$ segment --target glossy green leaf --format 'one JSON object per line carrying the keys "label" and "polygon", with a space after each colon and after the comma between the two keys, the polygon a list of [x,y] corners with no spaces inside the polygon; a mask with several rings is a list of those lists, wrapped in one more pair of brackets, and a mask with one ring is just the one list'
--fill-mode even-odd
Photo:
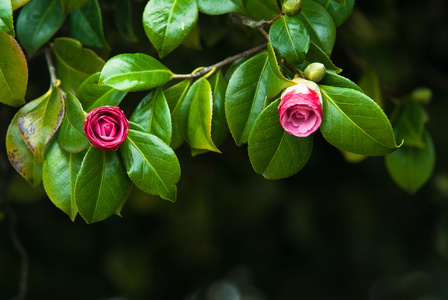
{"label": "glossy green leaf", "polygon": [[161,63],[152,57],[141,53],[136,53],[134,54],[120,54],[107,61],[101,73],[100,80],[100,84],[107,84],[119,90],[128,91],[141,91],[146,90],[163,85],[170,80],[173,73]]}
{"label": "glossy green leaf", "polygon": [[88,108],[84,111],[89,112],[97,107],[106,106],[119,106],[123,98],[126,96],[127,92],[117,90],[112,87],[104,85],[100,87],[99,83],[100,73],[95,73],[89,77],[82,83],[78,89],[77,93],[77,97],[84,108]]}
{"label": "glossy green leaf", "polygon": [[156,49],[160,57],[163,58],[177,47],[179,46],[196,24],[198,16],[198,8],[195,0],[150,0],[146,6],[143,15],[143,23],[146,34]]}
{"label": "glossy green leaf", "polygon": [[232,12],[236,12],[242,14],[246,13],[243,5],[242,0],[198,0],[197,2],[199,11],[202,13],[212,15],[217,15],[224,14]]}
{"label": "glossy green leaf", "polygon": [[213,107],[212,125],[211,134],[213,142],[217,146],[221,145],[227,137],[229,133],[229,129],[226,118],[225,113],[225,95],[227,87],[227,83],[220,69],[209,78],[212,89]]}
{"label": "glossy green leaf", "polygon": [[76,153],[86,149],[90,144],[83,131],[85,118],[86,116],[81,104],[75,96],[69,92],[66,96],[65,102],[66,108],[66,113],[63,121],[59,129],[58,134],[58,141],[61,148],[66,151],[72,153]]}
{"label": "glossy green leaf", "polygon": [[182,135],[192,148],[220,152],[213,143],[211,135],[212,117],[213,101],[211,87],[207,79],[203,78],[199,79],[192,85],[180,107],[181,111],[181,119],[179,123]]}
{"label": "glossy green leaf", "polygon": [[69,13],[75,10],[79,9],[85,5],[89,0],[60,0],[61,2],[64,13]]}
{"label": "glossy green leaf", "polygon": [[124,203],[128,197],[132,188],[132,183],[127,176],[118,153],[114,151],[104,151],[91,146],[88,150],[82,162],[75,185],[75,202],[78,208],[79,213],[87,223],[94,223],[105,219],[114,214],[119,214]]}
{"label": "glossy green leaf", "polygon": [[201,37],[198,24],[196,24],[185,39],[183,40],[182,45],[188,48],[193,49],[198,51],[202,51],[203,49],[201,42]]}
{"label": "glossy green leaf", "polygon": [[381,90],[381,86],[378,75],[370,66],[364,65],[363,72],[360,79],[358,83],[359,87],[363,90],[365,94],[371,98],[381,107],[383,107],[383,103]]}
{"label": "glossy green leaf", "polygon": [[184,141],[181,130],[179,126],[180,120],[182,119],[181,114],[182,112],[181,107],[184,100],[191,85],[192,79],[186,79],[167,89],[164,93],[171,112],[172,128],[172,136],[170,146],[174,149],[178,148]]}
{"label": "glossy green leaf", "polygon": [[20,44],[24,48],[28,55],[32,54],[50,39],[62,25],[65,20],[66,16],[63,12],[60,0],[40,0],[30,2],[22,8],[17,19],[16,27],[16,31]]}
{"label": "glossy green leaf", "polygon": [[61,88],[65,91],[75,93],[81,83],[85,80],[92,74],[100,71],[104,65],[105,62],[90,49],[84,49],[79,41],[69,38],[56,38],[51,46],[57,59],[57,76],[61,81]]}
{"label": "glossy green leaf", "polygon": [[303,22],[307,28],[309,34],[312,41],[324,51],[327,55],[331,54],[334,44],[336,35],[336,28],[332,18],[325,8],[318,3],[312,0],[303,0],[303,7],[301,12],[298,16]]}
{"label": "glossy green leaf", "polygon": [[8,128],[5,141],[8,158],[13,167],[31,186],[36,187],[40,184],[42,177],[42,165],[38,163],[38,162],[22,138],[19,131],[18,124],[18,115],[31,108],[38,103],[34,102],[29,102],[31,103],[25,106],[15,115]]}
{"label": "glossy green leaf", "polygon": [[158,137],[167,144],[169,144],[171,139],[171,117],[169,108],[162,89],[159,88],[149,93],[139,104],[131,116],[130,121],[134,122],[142,126],[145,131]]}
{"label": "glossy green leaf", "polygon": [[295,83],[288,79],[284,77],[279,68],[275,54],[272,45],[268,43],[267,49],[268,51],[268,58],[269,62],[267,72],[266,87],[266,91],[267,99],[271,99],[278,95],[281,91],[290,86],[294,85]]}
{"label": "glossy green leaf", "polygon": [[249,158],[255,171],[268,179],[279,179],[291,176],[301,170],[309,159],[312,151],[313,140],[311,135],[307,137],[298,137],[291,135],[284,130],[279,120],[278,106],[280,102],[280,98],[269,105],[258,117],[251,131],[248,143],[248,148]]}
{"label": "glossy green leaf", "polygon": [[13,11],[21,7],[30,1],[31,0],[11,0],[12,6]]}
{"label": "glossy green leaf", "polygon": [[117,5],[115,11],[115,23],[119,33],[124,38],[133,42],[137,42],[137,38],[134,32],[133,23],[132,13],[131,2],[130,0],[117,0]]}
{"label": "glossy green leaf", "polygon": [[78,212],[78,210],[75,202],[74,193],[76,180],[78,175],[85,152],[75,153],[77,154],[71,153],[65,151],[59,146],[58,142],[54,142],[48,151],[47,156],[43,165],[43,185],[48,196],[55,206],[65,212],[73,222]]}
{"label": "glossy green leaf", "polygon": [[0,103],[2,103],[13,106],[19,106],[25,104],[25,95],[27,87],[28,77],[28,67],[26,59],[20,47],[13,37],[4,32],[0,31]]}
{"label": "glossy green leaf", "polygon": [[173,150],[161,140],[155,136],[150,134],[133,130],[129,130],[127,138],[121,146],[120,149],[126,167],[127,173],[136,186],[145,192],[150,194],[159,195],[164,199],[175,202],[177,191],[176,184],[179,180],[180,176],[180,166],[176,156]]}
{"label": "glossy green leaf", "polygon": [[423,139],[425,146],[424,148],[411,147],[403,146],[395,151],[394,153],[387,155],[385,160],[388,171],[395,182],[403,189],[410,193],[414,193],[428,181],[432,174],[434,169],[436,159],[434,146],[431,138],[428,132],[426,130],[423,134]]}
{"label": "glossy green leaf", "polygon": [[335,66],[327,54],[315,44],[316,43],[311,42],[308,51],[305,56],[305,62],[301,65],[299,67],[302,71],[310,64],[316,62],[322,63],[325,67],[327,71],[328,72],[338,74],[343,70]]}
{"label": "glossy green leaf", "polygon": [[294,17],[282,16],[273,23],[269,31],[269,37],[272,45],[286,61],[294,66],[298,65],[304,61],[306,52],[307,52],[310,44],[310,38],[305,26],[299,18]]}
{"label": "glossy green leaf", "polygon": [[276,0],[243,0],[246,11],[246,15],[250,18],[257,20],[270,20],[276,17],[280,13],[280,9],[278,5]]}
{"label": "glossy green leaf", "polygon": [[336,26],[340,26],[341,25],[347,20],[351,13],[353,9],[355,0],[314,0],[320,3],[329,13],[333,19]]}
{"label": "glossy green leaf", "polygon": [[229,82],[226,93],[225,108],[226,116],[230,131],[237,145],[240,146],[248,141],[249,134],[256,119],[263,109],[266,98],[266,81],[269,65],[268,55],[266,52],[257,55],[242,64],[238,68],[233,74]]}
{"label": "glossy green leaf", "polygon": [[392,128],[387,117],[378,105],[374,101],[364,94],[355,90],[344,88],[325,86],[320,86],[323,100],[323,117],[320,129],[325,139],[331,144],[339,149],[363,155],[376,156],[385,155],[390,153],[397,149]]}
{"label": "glossy green leaf", "polygon": [[425,144],[423,140],[424,124],[424,113],[422,109],[416,102],[409,98],[404,98],[404,105],[401,110],[399,118],[394,126],[396,137],[398,141],[404,140],[403,146],[409,146],[421,148],[425,148]]}
{"label": "glossy green leaf", "polygon": [[34,102],[31,109],[28,108],[29,102],[21,111],[18,117],[18,125],[21,136],[39,163],[42,164],[44,160],[45,149],[47,145],[60,126],[64,116],[65,109],[63,96],[58,88],[50,88],[49,92],[39,98],[32,101]]}
{"label": "glossy green leaf", "polygon": [[72,35],[75,39],[80,41],[83,45],[87,46],[91,46],[103,48],[109,48],[104,36],[103,29],[101,11],[98,0],[89,0],[83,7],[74,11],[70,15],[70,31]]}
{"label": "glossy green leaf", "polygon": [[0,1],[0,31],[3,31],[12,36],[14,36],[15,35],[12,11],[12,4],[10,0],[4,0]]}
{"label": "glossy green leaf", "polygon": [[327,72],[325,76],[319,83],[319,85],[323,85],[343,88],[352,89],[359,91],[359,92],[363,92],[360,87],[350,80],[340,75],[335,74],[327,71]]}

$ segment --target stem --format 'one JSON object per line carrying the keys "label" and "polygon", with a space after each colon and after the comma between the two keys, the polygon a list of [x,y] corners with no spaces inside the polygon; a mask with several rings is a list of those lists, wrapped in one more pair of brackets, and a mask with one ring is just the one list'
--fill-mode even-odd
{"label": "stem", "polygon": [[45,55],[49,71],[50,74],[51,84],[54,88],[55,87],[58,85],[58,80],[56,75],[56,71],[54,66],[49,48],[46,48],[45,51]]}
{"label": "stem", "polygon": [[283,65],[284,65],[295,74],[299,77],[301,78],[302,77],[300,73],[300,72],[291,65],[284,59],[281,60],[281,61]]}
{"label": "stem", "polygon": [[270,42],[270,39],[268,34],[262,27],[258,27],[258,29],[263,36],[265,37],[268,42]]}
{"label": "stem", "polygon": [[176,74],[172,75],[173,80],[174,79],[178,79],[197,78],[203,76],[208,73],[214,68],[219,68],[223,66],[231,63],[243,57],[248,56],[263,50],[267,47],[267,44],[263,44],[233,56],[227,58],[219,62],[201,69],[201,70],[198,71],[191,74]]}

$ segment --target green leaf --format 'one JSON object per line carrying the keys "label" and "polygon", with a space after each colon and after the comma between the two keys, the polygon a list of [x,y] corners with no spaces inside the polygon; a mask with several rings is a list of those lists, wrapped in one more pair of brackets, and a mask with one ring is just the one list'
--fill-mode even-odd
{"label": "green leaf", "polygon": [[65,91],[75,93],[79,86],[84,81],[92,74],[100,71],[104,65],[106,63],[90,49],[84,49],[79,41],[69,38],[56,38],[51,46],[57,59],[57,76],[61,81],[61,88]]}
{"label": "green leaf", "polygon": [[76,180],[78,175],[85,152],[76,153],[76,154],[66,152],[61,148],[57,142],[54,142],[49,150],[43,166],[43,184],[46,192],[53,204],[64,212],[74,221],[78,211],[75,201],[74,194]]}
{"label": "green leaf", "polygon": [[61,148],[66,151],[72,153],[76,153],[86,149],[90,145],[88,140],[85,135],[83,129],[86,116],[81,104],[75,96],[69,92],[66,96],[65,102],[66,108],[66,113],[64,119],[58,132],[58,141]]}
{"label": "green leaf", "polygon": [[180,121],[183,117],[181,115],[182,112],[181,107],[184,100],[191,85],[192,79],[186,79],[169,88],[165,90],[165,96],[171,112],[172,128],[172,136],[170,146],[174,149],[178,148],[184,141],[181,130],[179,126]]}
{"label": "green leaf", "polygon": [[60,0],[62,5],[63,10],[66,14],[78,9],[84,6],[89,0]]}
{"label": "green leaf", "polygon": [[207,79],[201,77],[190,88],[181,106],[181,119],[179,123],[180,128],[185,139],[190,145],[193,148],[220,152],[213,143],[211,135],[213,101],[211,87]]}
{"label": "green leaf", "polygon": [[385,155],[390,153],[397,149],[392,128],[388,119],[382,110],[374,101],[364,94],[355,90],[344,88],[325,86],[320,86],[322,94],[323,104],[323,117],[320,129],[325,139],[331,144],[339,149],[363,155],[376,156]]}
{"label": "green leaf", "polygon": [[246,13],[243,5],[242,0],[198,0],[197,2],[199,10],[202,13],[212,15],[217,15],[224,14],[232,12],[236,12],[242,14]]}
{"label": "green leaf", "polygon": [[309,34],[312,42],[313,42],[323,50],[327,55],[331,54],[334,45],[336,34],[336,28],[332,18],[328,12],[320,4],[312,0],[308,0],[303,2],[303,7],[301,12],[298,16],[303,22],[307,28]]}
{"label": "green leaf", "polygon": [[70,13],[70,31],[73,37],[78,40],[84,45],[109,49],[110,48],[105,39],[103,31],[102,19],[101,14],[101,10],[99,5],[98,0],[90,0],[81,8],[74,11]]}
{"label": "green leaf", "polygon": [[263,109],[266,98],[266,81],[269,65],[268,54],[264,52],[253,57],[239,66],[232,76],[229,82],[226,93],[225,108],[226,116],[230,131],[237,145],[240,146],[248,141],[249,134],[256,119]]}
{"label": "green leaf", "polygon": [[267,49],[268,51],[268,57],[269,63],[267,68],[266,90],[267,99],[271,99],[278,95],[282,90],[286,88],[295,84],[295,83],[288,79],[284,77],[279,68],[275,54],[272,45],[268,43]]}
{"label": "green leaf", "polygon": [[87,223],[94,223],[105,219],[114,214],[120,214],[121,209],[129,195],[132,188],[132,184],[126,174],[120,158],[117,152],[113,151],[105,151],[91,146],[88,150],[82,162],[80,170],[78,174],[75,186],[75,202],[78,208],[79,213]]}
{"label": "green leaf", "polygon": [[152,57],[141,53],[136,53],[134,54],[121,54],[113,57],[107,61],[101,73],[100,79],[99,83],[109,85],[119,90],[128,91],[142,91],[163,85],[170,80],[173,73],[161,63]]}
{"label": "green leaf", "polygon": [[310,38],[306,28],[300,19],[293,17],[282,16],[273,23],[269,31],[270,41],[272,45],[280,54],[288,62],[294,66],[298,65],[304,61],[306,52],[307,52],[310,44]]}
{"label": "green leaf", "polygon": [[137,38],[134,32],[132,19],[133,20],[132,16],[131,1],[129,0],[117,0],[117,6],[115,10],[115,23],[119,33],[122,37],[133,42],[137,42]]}
{"label": "green leaf", "polygon": [[22,8],[17,19],[16,28],[17,35],[20,43],[29,56],[32,54],[38,49],[47,42],[62,25],[65,20],[66,16],[63,12],[60,0],[41,0],[30,2]]}
{"label": "green leaf", "polygon": [[25,104],[25,95],[27,87],[28,77],[28,67],[26,59],[20,47],[12,36],[0,31],[0,102],[12,106],[19,106]]}
{"label": "green leaf", "polygon": [[130,121],[134,122],[142,126],[146,132],[157,136],[167,144],[169,144],[171,139],[171,117],[169,108],[163,92],[161,88],[159,88],[149,93],[143,100],[142,100],[134,111],[130,119]]}
{"label": "green leaf", "polygon": [[196,24],[198,16],[198,8],[195,0],[150,0],[146,6],[143,15],[143,23],[146,34],[156,49],[160,57],[163,58],[177,47],[179,46]]}
{"label": "green leaf", "polygon": [[432,174],[435,164],[435,149],[431,138],[428,132],[424,130],[423,139],[425,146],[424,148],[411,147],[403,146],[395,151],[394,153],[387,155],[385,160],[387,168],[391,176],[398,186],[410,193],[414,193],[428,181]]}
{"label": "green leaf", "polygon": [[398,141],[404,140],[403,145],[421,148],[424,148],[425,146],[423,139],[424,125],[424,113],[422,109],[416,102],[408,98],[404,98],[404,105],[401,111],[398,121],[394,125],[396,137]]}
{"label": "green leaf", "polygon": [[338,74],[343,70],[335,66],[329,57],[322,49],[318,47],[315,43],[311,42],[308,51],[305,56],[305,62],[298,67],[303,71],[309,64],[316,62],[321,62],[325,67],[327,72]]}
{"label": "green leaf", "polygon": [[359,87],[363,90],[365,94],[371,98],[381,107],[383,107],[382,95],[381,90],[381,86],[378,75],[377,74],[370,66],[365,65],[363,69],[363,72],[358,84],[359,84]]}
{"label": "green leaf", "polygon": [[150,194],[159,195],[164,199],[175,202],[177,191],[176,184],[179,180],[180,176],[180,166],[176,156],[173,150],[161,140],[155,136],[150,134],[133,130],[129,130],[128,136],[120,148],[121,153],[126,167],[127,173],[136,186],[145,192]]}
{"label": "green leaf", "polygon": [[126,96],[127,92],[121,91],[105,85],[101,86],[99,84],[100,72],[93,74],[84,81],[79,87],[77,92],[77,96],[80,102],[84,108],[87,107],[86,112],[89,112],[94,109],[98,107],[105,106],[117,106],[121,103],[122,99]]}
{"label": "green leaf", "polygon": [[352,12],[354,5],[355,0],[314,0],[320,3],[329,13],[333,19],[334,22],[337,27],[343,24],[348,18]]}
{"label": "green leaf", "polygon": [[325,76],[319,83],[319,85],[323,85],[343,88],[352,89],[359,91],[359,92],[363,92],[360,87],[350,80],[340,75],[335,74],[327,71],[327,72]]}
{"label": "green leaf", "polygon": [[12,4],[10,0],[3,0],[1,1],[0,2],[0,31],[6,32],[8,34],[12,36],[15,36],[13,19],[12,11]]}
{"label": "green leaf", "polygon": [[309,159],[312,151],[313,140],[311,135],[307,137],[298,137],[288,134],[283,128],[279,120],[278,106],[280,102],[280,98],[267,107],[257,118],[250,134],[248,144],[248,152],[251,163],[255,171],[268,179],[279,179],[291,176],[301,170]]}
{"label": "green leaf", "polygon": [[60,126],[64,116],[65,109],[63,96],[59,89],[52,87],[47,93],[39,98],[34,100],[23,107],[20,112],[18,118],[18,125],[21,136],[39,163],[42,164],[44,160],[45,149],[47,145]]}
{"label": "green leaf", "polygon": [[244,6],[246,9],[246,15],[250,18],[257,20],[270,20],[276,17],[280,12],[280,10],[276,0],[245,0]]}
{"label": "green leaf", "polygon": [[12,3],[12,7],[13,11],[21,7],[30,1],[31,0],[12,0],[11,3]]}
{"label": "green leaf", "polygon": [[226,118],[225,113],[225,95],[227,87],[227,83],[220,69],[209,78],[212,89],[213,107],[212,112],[213,110],[212,125],[211,134],[213,142],[217,146],[221,145],[227,137],[229,133],[229,129]]}
{"label": "green leaf", "polygon": [[38,163],[38,162],[22,138],[19,131],[18,124],[18,117],[20,113],[22,113],[38,103],[29,102],[31,103],[25,106],[15,115],[8,128],[5,141],[8,158],[13,167],[31,186],[36,187],[40,184],[42,177],[42,165]]}

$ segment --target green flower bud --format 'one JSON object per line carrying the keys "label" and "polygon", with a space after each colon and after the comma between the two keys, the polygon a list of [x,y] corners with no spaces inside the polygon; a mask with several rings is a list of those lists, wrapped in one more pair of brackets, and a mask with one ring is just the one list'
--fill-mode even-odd
{"label": "green flower bud", "polygon": [[295,16],[299,14],[302,9],[303,4],[302,1],[303,0],[285,0],[282,6],[282,10],[285,15],[291,16]]}
{"label": "green flower bud", "polygon": [[427,105],[430,101],[432,97],[432,90],[428,88],[422,87],[414,90],[411,95],[411,98],[418,103],[422,105]]}
{"label": "green flower bud", "polygon": [[310,80],[314,82],[320,82],[324,77],[326,73],[326,69],[324,65],[320,63],[312,63],[308,65],[304,71],[304,75],[303,73],[305,79]]}

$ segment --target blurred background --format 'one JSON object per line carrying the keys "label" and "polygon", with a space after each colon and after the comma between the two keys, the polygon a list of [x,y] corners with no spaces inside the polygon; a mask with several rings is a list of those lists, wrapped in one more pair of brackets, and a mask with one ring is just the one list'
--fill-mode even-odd
{"label": "blurred background", "polygon": [[[112,217],[100,223],[88,225],[78,216],[74,223],[50,202],[42,187],[32,188],[9,165],[4,147],[0,148],[0,197],[7,200],[17,219],[16,231],[27,252],[29,260],[28,299],[105,299],[123,300],[154,299],[181,300],[285,300],[302,299],[325,300],[339,299],[398,300],[448,300],[448,159],[447,152],[448,106],[448,4],[445,0],[409,1],[389,0],[368,1],[358,0],[351,18],[339,28],[332,59],[343,71],[343,75],[357,82],[362,72],[361,66],[368,65],[377,72],[383,88],[386,114],[390,115],[393,105],[390,99],[409,95],[418,86],[432,89],[432,100],[425,108],[429,119],[427,127],[433,138],[437,154],[436,168],[429,182],[413,195],[398,189],[387,172],[383,157],[370,158],[358,164],[348,163],[337,149],[328,144],[318,132],[314,136],[314,150],[310,160],[301,172],[285,180],[269,181],[252,171],[245,146],[237,148],[230,136],[220,148],[223,154],[212,153],[191,157],[189,148],[185,144],[177,150],[183,174],[178,185],[178,200],[176,204],[143,193],[135,188],[120,217]],[[263,38],[256,31],[229,24],[225,17],[212,18],[202,15],[199,19],[202,52],[198,55],[198,44],[182,46],[162,61],[177,73],[189,73],[199,65],[208,65],[261,43]],[[11,214],[1,213],[0,218],[0,299],[11,299],[17,294],[22,261],[10,237]],[[133,2],[137,43],[126,41],[106,29],[113,53],[101,53],[106,58],[122,52],[142,52],[156,56],[141,27],[141,13],[146,3]],[[35,99],[47,90],[50,82],[43,54],[29,60],[30,80],[26,100]],[[3,105],[0,111],[0,138],[4,141],[7,127],[17,109]],[[145,93],[134,93],[127,96],[123,103],[125,112],[132,112]],[[103,16],[105,28],[112,27],[108,22],[113,14]]]}

